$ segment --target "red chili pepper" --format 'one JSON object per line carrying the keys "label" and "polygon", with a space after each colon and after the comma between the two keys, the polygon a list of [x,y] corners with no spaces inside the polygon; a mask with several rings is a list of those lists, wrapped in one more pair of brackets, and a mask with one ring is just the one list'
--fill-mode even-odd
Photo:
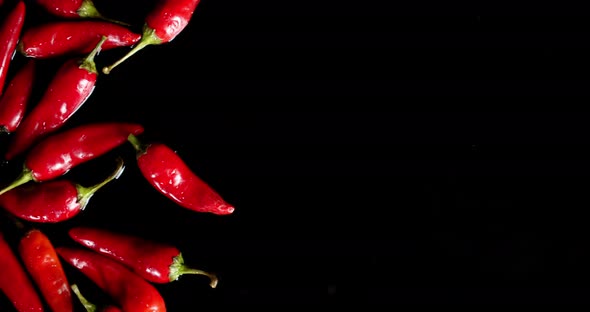
{"label": "red chili pepper", "polygon": [[117,169],[108,177],[99,183],[89,187],[85,187],[65,179],[48,181],[43,183],[35,183],[23,185],[1,195],[0,196],[0,206],[13,215],[21,219],[33,222],[50,223],[56,223],[71,219],[85,209],[92,196],[100,189],[111,181],[118,178],[124,170],[124,162],[119,158]]}
{"label": "red chili pepper", "polygon": [[28,275],[24,267],[21,263],[17,255],[4,237],[3,233],[0,233],[0,268],[2,268],[2,272],[0,275],[0,289],[12,303],[15,308],[20,312],[28,311],[43,311],[43,304],[32,281]]}
{"label": "red chili pepper", "polygon": [[123,144],[130,134],[141,134],[144,129],[142,125],[133,123],[111,122],[104,123],[88,123],[48,136],[35,145],[26,156],[21,174],[10,184],[0,191],[0,196],[10,190],[30,181],[41,182],[50,180],[59,177],[78,165],[98,157]]}
{"label": "red chili pepper", "polygon": [[73,305],[69,283],[59,258],[50,239],[41,231],[33,228],[27,231],[20,241],[18,247],[20,256],[26,269],[29,273],[35,283],[52,311],[69,312],[73,312]]}
{"label": "red chili pepper", "polygon": [[81,303],[85,308],[87,312],[98,312],[96,311],[105,312],[122,312],[122,310],[115,306],[111,305],[105,306],[98,310],[96,305],[88,301],[81,293],[79,289],[76,284],[72,284],[71,287],[72,290],[76,295]]}
{"label": "red chili pepper", "polygon": [[0,133],[5,133],[9,134],[15,131],[20,124],[26,111],[32,90],[36,67],[35,61],[29,60],[15,75],[7,86],[5,92],[0,98]]}
{"label": "red chili pepper", "polygon": [[68,263],[76,268],[91,280],[117,303],[124,312],[166,312],[165,302],[158,290],[150,283],[123,265],[101,254],[79,248],[63,247],[56,247],[57,253]]}
{"label": "red chili pepper", "polygon": [[40,101],[24,118],[14,136],[5,155],[5,159],[9,160],[22,153],[43,137],[60,128],[87,100],[94,90],[98,76],[94,59],[107,37],[103,36],[92,52],[84,59],[75,58],[67,60],[58,70]]}
{"label": "red chili pepper", "polygon": [[133,145],[136,151],[137,164],[144,178],[158,191],[182,207],[199,212],[207,212],[219,215],[224,215],[231,214],[235,210],[234,206],[228,203],[213,189],[193,172],[179,155],[168,146],[162,143],[156,142],[147,145],[140,142],[138,138],[133,134],[128,137],[129,142]]}
{"label": "red chili pepper", "polygon": [[80,21],[56,21],[30,27],[24,31],[17,46],[17,50],[25,56],[35,58],[48,58],[66,55],[75,55],[88,53],[95,47],[96,43],[102,36],[108,37],[100,49],[105,50],[110,50],[118,47],[131,46],[140,40],[141,35],[133,32],[128,28],[108,22],[96,20],[82,20]]}
{"label": "red chili pepper", "polygon": [[113,69],[134,54],[149,45],[158,45],[172,41],[178,35],[183,31],[188,24],[200,0],[160,0],[152,11],[146,16],[142,34],[140,41],[127,54],[110,66],[103,68],[103,73],[108,74]]}
{"label": "red chili pepper", "polygon": [[2,21],[0,25],[0,95],[2,95],[10,64],[20,37],[26,14],[26,7],[24,1],[18,1],[14,8],[10,11],[5,20]]}
{"label": "red chili pepper", "polygon": [[57,16],[67,18],[90,18],[99,19],[128,26],[128,24],[121,23],[121,22],[104,17],[97,9],[92,0],[38,0],[35,2],[47,11]]}
{"label": "red chili pepper", "polygon": [[175,281],[182,275],[187,274],[194,274],[207,276],[210,280],[210,287],[215,288],[218,282],[218,277],[214,274],[201,270],[188,267],[185,264],[181,253],[176,247],[166,244],[127,234],[113,232],[96,228],[79,226],[72,228],[68,231],[69,236],[75,241],[92,250],[102,254],[123,264],[147,280],[154,283],[167,283]]}

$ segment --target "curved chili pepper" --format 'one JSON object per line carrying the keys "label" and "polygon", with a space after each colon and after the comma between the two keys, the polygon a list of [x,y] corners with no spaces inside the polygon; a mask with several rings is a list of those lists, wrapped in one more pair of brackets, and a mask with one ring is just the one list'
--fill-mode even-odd
{"label": "curved chili pepper", "polygon": [[170,42],[185,29],[191,19],[194,12],[201,0],[160,0],[155,7],[146,17],[141,38],[137,44],[123,57],[111,65],[103,68],[103,73],[107,74],[120,64],[137,52],[150,45],[158,45]]}
{"label": "curved chili pepper", "polygon": [[60,67],[48,87],[40,102],[31,110],[21,123],[12,140],[5,155],[5,160],[11,160],[12,158],[25,151],[38,140],[61,127],[87,100],[94,90],[98,75],[94,60],[95,55],[100,51],[101,46],[107,38],[103,36],[95,48],[86,58],[82,59],[74,58],[67,61]]}
{"label": "curved chili pepper", "polygon": [[182,207],[199,212],[207,212],[219,215],[225,215],[233,213],[235,209],[234,206],[228,203],[213,189],[193,172],[179,155],[167,145],[157,142],[146,144],[141,143],[135,135],[131,135],[127,138],[134,147],[137,153],[136,154],[137,164],[144,178],[158,191]]}
{"label": "curved chili pepper", "polygon": [[120,25],[98,20],[81,20],[79,21],[56,21],[30,27],[24,31],[17,46],[17,50],[26,57],[39,58],[48,58],[66,55],[75,55],[88,53],[95,47],[96,43],[103,36],[108,37],[100,49],[105,50],[110,50],[118,47],[131,46],[140,40],[141,35],[133,32],[129,29]]}
{"label": "curved chili pepper", "polygon": [[205,271],[188,267],[185,265],[181,252],[174,246],[131,235],[104,230],[90,227],[79,226],[69,229],[68,234],[73,240],[90,249],[102,254],[123,264],[147,280],[154,283],[167,283],[175,281],[182,275],[187,274],[194,274],[207,276],[210,280],[210,287],[215,288],[219,280],[216,275]]}
{"label": "curved chili pepper", "polygon": [[38,0],[35,2],[47,11],[57,16],[67,18],[90,18],[99,19],[128,26],[130,25],[121,22],[104,17],[97,9],[92,0]]}
{"label": "curved chili pepper", "polygon": [[76,268],[91,280],[108,295],[112,298],[123,311],[128,312],[166,312],[165,302],[158,290],[150,283],[123,265],[101,254],[80,248],[64,247],[56,247],[57,253],[68,263]]}
{"label": "curved chili pepper", "polygon": [[0,133],[5,133],[9,134],[15,131],[20,124],[25,114],[32,91],[36,67],[35,61],[29,60],[15,75],[7,86],[5,92],[0,98]]}
{"label": "curved chili pepper", "polygon": [[48,136],[35,145],[28,153],[24,161],[23,169],[18,177],[10,184],[0,191],[0,195],[30,181],[41,182],[56,178],[68,172],[71,168],[100,156],[121,145],[126,141],[129,134],[141,134],[144,130],[143,125],[132,123],[112,122],[104,123],[88,123]]}
{"label": "curved chili pepper", "polygon": [[0,206],[16,217],[32,222],[49,223],[56,223],[71,219],[85,209],[92,196],[109,182],[118,178],[123,172],[125,167],[123,161],[119,158],[117,168],[110,176],[99,183],[89,187],[85,187],[65,179],[48,181],[43,183],[35,183],[18,187],[10,191],[0,195]]}
{"label": "curved chili pepper", "polygon": [[3,233],[0,233],[0,268],[2,268],[2,272],[0,275],[0,289],[12,303],[15,308],[20,312],[38,311],[37,312],[43,311],[43,304],[32,281],[28,275],[24,267],[21,263],[17,255],[4,237]]}
{"label": "curved chili pepper", "polygon": [[78,298],[80,302],[85,308],[87,312],[98,312],[96,311],[105,312],[122,312],[122,310],[115,306],[110,305],[102,307],[98,310],[96,305],[88,301],[81,293],[77,285],[72,283],[71,288],[74,293],[75,293]]}
{"label": "curved chili pepper", "polygon": [[26,6],[23,0],[17,2],[14,8],[10,11],[5,20],[2,21],[0,25],[0,95],[2,95],[10,64],[20,37],[26,14]]}
{"label": "curved chili pepper", "polygon": [[18,248],[20,257],[24,264],[24,266],[29,273],[35,283],[52,311],[58,312],[73,312],[73,305],[69,283],[59,258],[50,239],[40,230],[34,228],[27,231],[20,241]]}

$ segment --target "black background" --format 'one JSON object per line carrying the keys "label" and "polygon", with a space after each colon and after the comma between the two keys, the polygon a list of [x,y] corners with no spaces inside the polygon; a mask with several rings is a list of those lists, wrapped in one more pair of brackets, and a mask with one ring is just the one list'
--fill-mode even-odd
{"label": "black background", "polygon": [[[107,75],[100,75],[94,93],[64,128],[92,121],[117,120],[139,122],[145,126],[144,140],[164,141],[178,152],[189,166],[237,208],[231,216],[199,214],[177,207],[149,187],[133,165],[133,151],[126,145],[67,174],[81,184],[91,184],[103,178],[112,167],[114,157],[121,154],[129,161],[123,176],[97,193],[83,213],[68,222],[38,225],[59,245],[71,244],[65,233],[69,227],[80,224],[102,226],[172,243],[181,249],[188,264],[219,273],[220,287],[210,290],[202,277],[185,276],[173,284],[157,286],[171,311],[188,311],[227,304],[387,303],[391,304],[586,303],[590,273],[587,223],[589,167],[588,124],[589,20],[579,8],[558,9],[550,6],[470,6],[420,2],[387,4],[374,1],[331,1],[317,2],[202,0],[187,28],[169,44],[148,47]],[[137,30],[155,1],[95,1],[102,14],[134,24]],[[68,275],[97,303],[110,300],[88,281],[68,267]],[[40,60],[37,97],[63,59]],[[99,67],[109,64],[127,51],[123,48],[101,52],[96,60]],[[49,21],[50,17],[31,2],[27,25]],[[4,164],[6,182],[18,173],[19,164]],[[16,54],[12,73],[23,60]]]}

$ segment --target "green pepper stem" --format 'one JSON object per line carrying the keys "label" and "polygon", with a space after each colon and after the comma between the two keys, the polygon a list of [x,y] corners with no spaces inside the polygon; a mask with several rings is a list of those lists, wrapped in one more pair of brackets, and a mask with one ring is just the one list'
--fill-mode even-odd
{"label": "green pepper stem", "polygon": [[95,47],[81,62],[79,67],[85,69],[89,72],[93,73],[97,73],[97,71],[94,59],[95,57],[100,51],[103,44],[107,39],[107,37],[103,35],[98,43]]}
{"label": "green pepper stem", "polygon": [[135,135],[131,134],[128,136],[128,140],[131,144],[135,150],[137,155],[139,155],[145,153],[146,149],[147,149],[148,145],[141,142]]}
{"label": "green pepper stem", "polygon": [[78,193],[78,201],[82,210],[86,207],[91,197],[100,189],[108,183],[113,180],[118,179],[123,172],[125,168],[123,159],[119,157],[117,160],[117,168],[105,179],[99,183],[89,187],[84,187],[80,185],[75,185]]}
{"label": "green pepper stem", "polygon": [[158,45],[164,42],[155,34],[155,30],[151,28],[145,24],[143,28],[142,36],[139,42],[125,55],[110,66],[103,67],[102,71],[104,74],[108,74],[116,67],[122,63],[127,59],[136,53],[144,48],[149,45]]}
{"label": "green pepper stem", "polygon": [[173,262],[170,266],[169,280],[174,281],[178,279],[181,275],[190,274],[201,275],[209,277],[210,282],[209,284],[211,288],[216,288],[218,281],[218,277],[213,273],[207,272],[203,270],[192,268],[185,265],[183,259],[182,254],[180,254],[173,258]]}
{"label": "green pepper stem", "polygon": [[9,185],[0,191],[0,195],[1,195],[13,189],[30,181],[34,180],[33,175],[31,170],[25,166],[23,166],[23,169],[20,175]]}
{"label": "green pepper stem", "polygon": [[94,4],[92,0],[83,0],[83,1],[80,7],[77,11],[78,15],[83,18],[94,18],[118,24],[124,26],[129,27],[132,25],[120,21],[104,17],[98,10]]}
{"label": "green pepper stem", "polygon": [[81,293],[79,289],[76,284],[73,284],[70,286],[72,290],[78,298],[81,303],[85,308],[88,312],[95,312],[98,310],[97,309],[96,305],[93,304],[88,301]]}

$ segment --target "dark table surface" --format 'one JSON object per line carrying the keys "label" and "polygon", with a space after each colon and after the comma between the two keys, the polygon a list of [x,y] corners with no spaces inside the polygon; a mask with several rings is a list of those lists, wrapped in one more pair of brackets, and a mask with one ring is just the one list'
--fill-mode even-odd
{"label": "dark table surface", "polygon": [[[122,155],[128,160],[125,174],[94,196],[86,210],[72,220],[58,224],[40,224],[57,245],[71,244],[65,231],[76,224],[102,226],[176,244],[183,252],[186,263],[219,273],[220,287],[210,290],[202,277],[185,276],[171,285],[158,285],[171,311],[193,311],[198,307],[253,303],[302,304],[350,302],[405,304],[430,303],[586,303],[589,255],[587,222],[589,162],[588,125],[589,20],[570,10],[549,15],[545,12],[457,10],[425,3],[415,7],[346,1],[320,2],[202,0],[187,28],[169,44],[148,47],[107,75],[100,75],[94,92],[65,128],[89,122],[112,120],[140,122],[146,127],[143,139],[166,142],[205,180],[237,208],[230,217],[196,213],[180,208],[156,192],[143,180],[133,162],[133,151],[126,145],[69,173],[71,178],[84,183],[93,183],[111,167],[114,155]],[[103,14],[138,26],[155,1],[94,1]],[[41,60],[38,93],[64,59]],[[99,290],[68,267],[68,273],[95,301],[108,300]],[[98,66],[109,64],[127,51],[123,48],[101,52],[96,59]],[[27,24],[42,23],[51,19],[31,2]],[[21,168],[14,164],[4,164],[6,182]],[[11,309],[4,299],[0,307]],[[24,57],[15,55],[15,65]]]}

